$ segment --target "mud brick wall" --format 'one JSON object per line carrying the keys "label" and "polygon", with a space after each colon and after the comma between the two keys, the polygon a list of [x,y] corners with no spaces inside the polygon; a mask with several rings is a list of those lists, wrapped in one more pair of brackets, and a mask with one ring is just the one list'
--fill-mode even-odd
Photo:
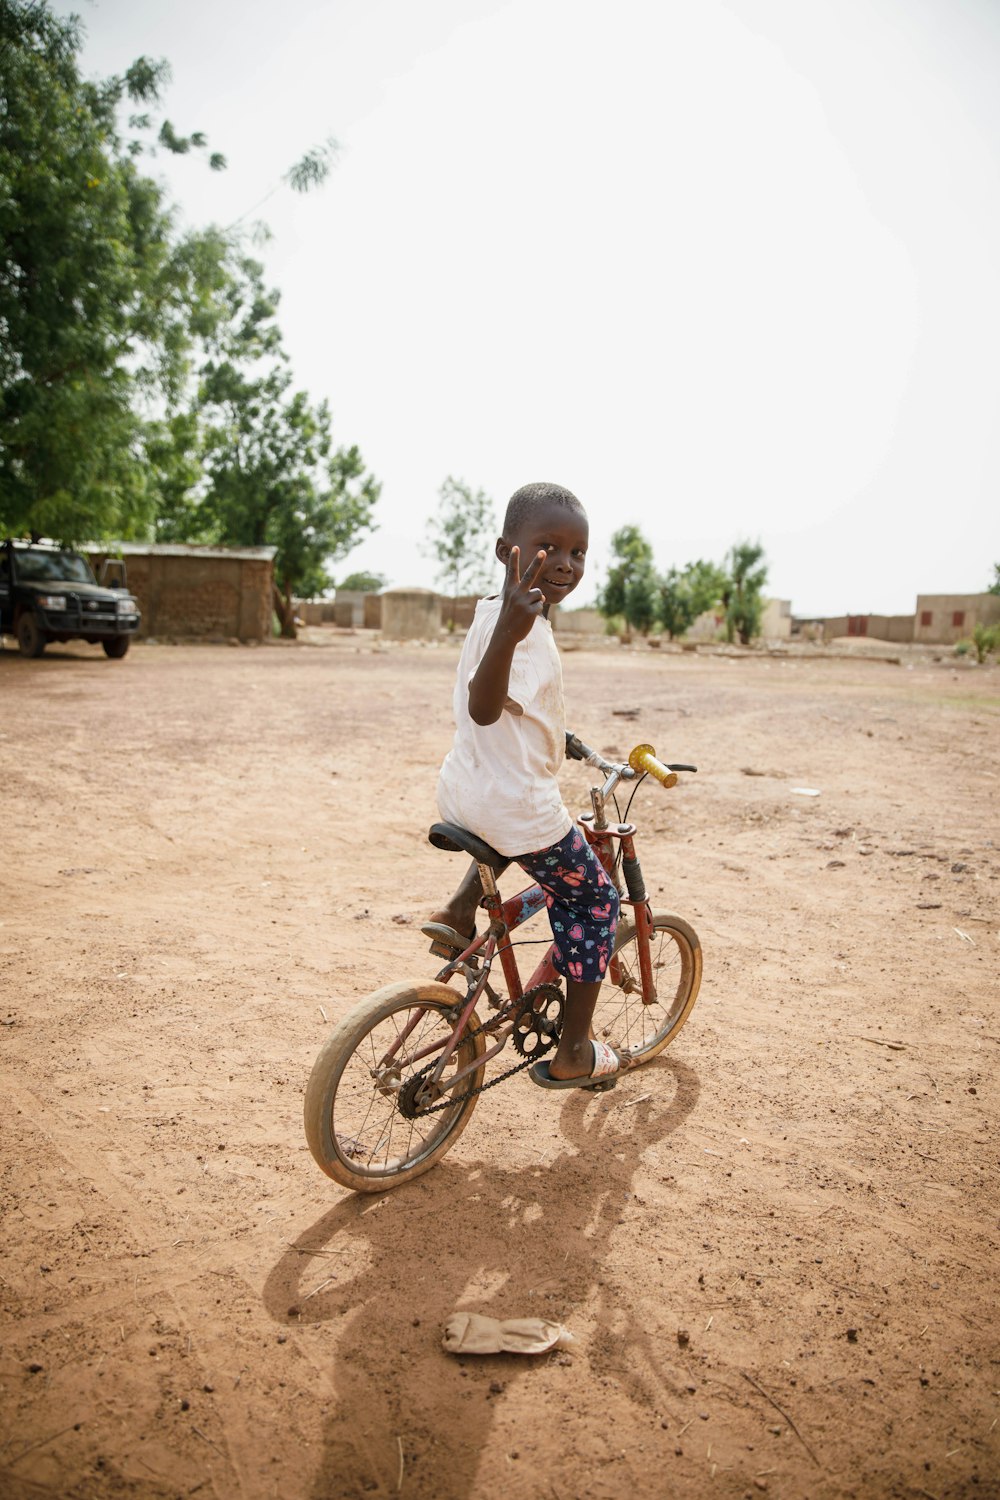
{"label": "mud brick wall", "polygon": [[[138,599],[141,615],[140,637],[190,637],[213,639],[265,640],[270,637],[272,620],[272,561],[201,551],[189,554],[140,552],[126,554],[128,586]],[[91,558],[98,571],[102,558],[98,553]]]}

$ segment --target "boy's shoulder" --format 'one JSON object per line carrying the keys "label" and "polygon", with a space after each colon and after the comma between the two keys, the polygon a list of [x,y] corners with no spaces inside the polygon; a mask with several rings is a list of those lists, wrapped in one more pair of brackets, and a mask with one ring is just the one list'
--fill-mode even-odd
{"label": "boy's shoulder", "polygon": [[472,629],[480,628],[485,624],[492,623],[499,611],[502,601],[500,594],[479,599],[476,604],[473,615]]}

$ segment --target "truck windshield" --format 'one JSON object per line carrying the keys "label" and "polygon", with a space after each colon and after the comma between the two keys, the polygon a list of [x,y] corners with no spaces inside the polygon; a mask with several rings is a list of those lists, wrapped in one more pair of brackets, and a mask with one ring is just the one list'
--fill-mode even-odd
{"label": "truck windshield", "polygon": [[96,581],[85,559],[76,553],[32,549],[16,549],[14,555],[18,580],[29,582],[72,582],[92,584]]}

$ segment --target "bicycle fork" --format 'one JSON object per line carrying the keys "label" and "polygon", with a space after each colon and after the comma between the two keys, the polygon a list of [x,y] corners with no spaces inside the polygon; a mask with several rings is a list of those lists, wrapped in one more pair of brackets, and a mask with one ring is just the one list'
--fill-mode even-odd
{"label": "bicycle fork", "polygon": [[[592,793],[594,812],[581,817],[584,832],[618,891],[621,903],[633,907],[641,985],[641,1002],[647,1006],[654,1004],[657,998],[651,955],[651,939],[653,931],[653,919],[640,863],[634,845],[635,825],[627,823],[609,825],[605,815],[603,801],[595,789]],[[634,984],[623,971],[619,957],[613,952],[609,964],[609,976],[612,982],[627,993],[635,989]],[[616,871],[612,840],[617,838],[621,845],[621,866],[625,889]]]}

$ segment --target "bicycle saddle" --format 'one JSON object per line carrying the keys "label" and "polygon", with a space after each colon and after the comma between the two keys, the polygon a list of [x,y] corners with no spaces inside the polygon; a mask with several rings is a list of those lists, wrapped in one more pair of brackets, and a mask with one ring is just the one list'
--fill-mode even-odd
{"label": "bicycle saddle", "polygon": [[432,825],[428,833],[429,842],[435,847],[447,852],[466,852],[478,863],[487,865],[497,874],[503,873],[511,862],[510,858],[504,856],[484,841],[460,826],[447,822],[440,822]]}

